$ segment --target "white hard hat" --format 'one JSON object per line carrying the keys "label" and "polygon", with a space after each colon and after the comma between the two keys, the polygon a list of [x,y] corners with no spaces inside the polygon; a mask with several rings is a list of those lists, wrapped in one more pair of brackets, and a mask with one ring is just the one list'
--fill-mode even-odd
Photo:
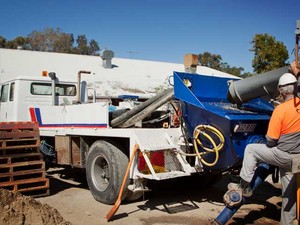
{"label": "white hard hat", "polygon": [[286,73],[282,75],[279,80],[278,85],[278,86],[282,86],[284,85],[296,83],[297,81],[296,77],[292,74],[290,73]]}

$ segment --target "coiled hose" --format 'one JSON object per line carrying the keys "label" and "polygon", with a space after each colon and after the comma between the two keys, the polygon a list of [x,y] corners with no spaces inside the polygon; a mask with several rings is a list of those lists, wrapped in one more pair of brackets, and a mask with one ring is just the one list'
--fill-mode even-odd
{"label": "coiled hose", "polygon": [[[225,143],[225,139],[223,135],[219,130],[214,127],[210,125],[198,125],[194,130],[193,134],[194,144],[194,148],[196,153],[182,153],[183,155],[190,156],[197,156],[201,163],[202,163],[207,166],[215,166],[219,159],[219,153],[223,148]],[[215,153],[215,160],[211,163],[208,162],[204,160],[202,156],[211,153]],[[212,148],[206,147],[202,142],[199,137],[199,135],[201,135],[205,137],[212,144]],[[218,146],[216,143],[209,133],[214,134],[219,140]],[[200,152],[198,146],[205,150],[204,152]],[[208,131],[210,132],[205,132]]]}

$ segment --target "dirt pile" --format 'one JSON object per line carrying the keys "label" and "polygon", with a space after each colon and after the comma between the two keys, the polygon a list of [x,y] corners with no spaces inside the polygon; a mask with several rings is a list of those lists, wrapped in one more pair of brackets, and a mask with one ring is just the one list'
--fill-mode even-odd
{"label": "dirt pile", "polygon": [[14,193],[8,190],[0,189],[0,225],[28,225],[32,224],[51,225],[70,225],[70,223],[64,220],[60,213],[55,209],[46,204],[42,204],[29,196],[24,196],[19,193]]}

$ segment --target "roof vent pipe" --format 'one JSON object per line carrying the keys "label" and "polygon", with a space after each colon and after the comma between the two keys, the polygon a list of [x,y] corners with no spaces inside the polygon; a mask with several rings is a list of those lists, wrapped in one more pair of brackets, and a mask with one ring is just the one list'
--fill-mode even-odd
{"label": "roof vent pipe", "polygon": [[114,56],[114,52],[110,50],[104,50],[100,52],[100,56],[102,59],[102,64],[104,68],[112,68],[112,59]]}

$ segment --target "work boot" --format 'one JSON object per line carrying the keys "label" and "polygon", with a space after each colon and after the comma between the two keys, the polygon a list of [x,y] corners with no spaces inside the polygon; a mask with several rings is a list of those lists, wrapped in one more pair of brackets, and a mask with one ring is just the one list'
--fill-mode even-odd
{"label": "work boot", "polygon": [[237,191],[239,188],[239,184],[237,183],[229,183],[227,186],[228,190],[232,190]]}
{"label": "work boot", "polygon": [[245,181],[246,180],[241,179],[240,183],[240,187],[242,190],[242,192],[243,196],[248,197],[252,196],[253,191],[252,190],[249,182]]}
{"label": "work boot", "polygon": [[239,184],[233,183],[229,183],[228,186],[228,190],[230,190],[241,191],[243,196],[245,197],[249,197],[252,196],[253,191],[252,190],[250,186],[250,183],[242,179],[241,179]]}

